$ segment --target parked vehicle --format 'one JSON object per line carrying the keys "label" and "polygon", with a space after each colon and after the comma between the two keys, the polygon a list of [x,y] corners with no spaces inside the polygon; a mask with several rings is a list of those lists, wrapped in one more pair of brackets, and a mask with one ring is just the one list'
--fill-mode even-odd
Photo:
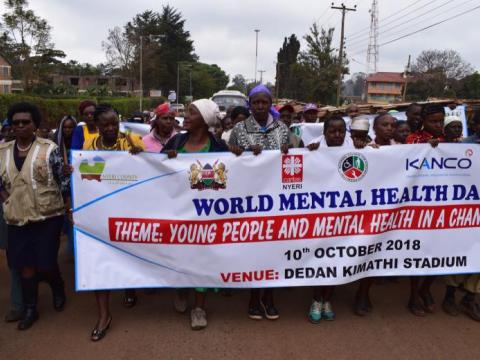
{"label": "parked vehicle", "polygon": [[233,90],[223,90],[214,94],[210,99],[215,102],[219,107],[222,118],[225,116],[227,111],[230,107],[243,106],[248,107],[247,98],[244,94],[239,91]]}

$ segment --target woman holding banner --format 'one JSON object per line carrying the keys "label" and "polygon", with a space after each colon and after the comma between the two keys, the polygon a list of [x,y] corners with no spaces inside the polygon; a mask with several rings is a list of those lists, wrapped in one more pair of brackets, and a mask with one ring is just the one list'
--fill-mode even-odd
{"label": "woman holding banner", "polygon": [[[187,132],[178,134],[171,139],[165,146],[162,152],[167,154],[169,158],[174,158],[179,153],[196,153],[219,152],[227,152],[229,149],[225,142],[216,138],[208,129],[213,128],[220,122],[218,106],[213,101],[206,99],[201,99],[195,101],[190,104],[185,115],[183,126]],[[207,318],[205,308],[206,293],[209,290],[205,288],[196,288],[194,305],[191,311],[191,327],[194,331],[206,328],[207,324]],[[185,312],[187,307],[185,291],[178,289],[177,294],[178,299],[175,302],[175,308],[181,312]]]}
{"label": "woman holding banner", "polygon": [[[98,130],[98,134],[90,138],[86,139],[83,145],[83,150],[129,151],[130,153],[135,154],[144,151],[144,144],[140,139],[129,134],[121,134],[119,130],[119,121],[117,112],[109,104],[101,104],[96,106],[93,115],[93,120]],[[112,318],[109,307],[109,301],[110,291],[106,290],[95,291],[96,300],[98,309],[99,317],[96,325],[91,334],[91,341],[99,341],[104,337],[111,324]],[[135,290],[125,290],[124,307],[131,307],[135,305],[136,301]]]}
{"label": "woman holding banner", "polygon": [[165,145],[171,138],[177,134],[176,130],[174,129],[175,117],[175,112],[171,110],[168,103],[164,103],[155,108],[155,113],[156,117],[152,122],[152,129],[149,134],[145,135],[142,139],[145,145],[146,151],[160,153]]}
{"label": "woman holding banner", "polygon": [[[444,126],[445,111],[443,106],[434,104],[426,104],[422,110],[422,127],[407,137],[407,144],[416,144],[429,143],[432,147],[436,147],[441,142],[446,141],[443,134]],[[410,277],[411,281],[411,292],[408,307],[410,311],[413,315],[422,317],[429,313],[435,312],[435,302],[431,293],[430,288],[436,278],[435,276],[429,276],[424,278],[421,284],[421,277]]]}
{"label": "woman holding banner", "polygon": [[[246,120],[236,125],[232,131],[229,141],[232,152],[239,154],[245,150],[252,151],[254,155],[258,155],[264,150],[280,150],[284,153],[288,153],[290,131],[286,125],[278,120],[279,116],[278,112],[272,107],[272,95],[269,89],[265,85],[261,84],[251,90],[249,97],[249,102],[251,114]],[[279,313],[274,304],[273,289],[269,288],[264,290],[263,297],[260,297],[260,289],[252,289],[249,305],[248,314],[251,319],[256,320],[261,320],[264,315],[267,319],[274,320],[279,318]]]}
{"label": "woman holding banner", "polygon": [[[307,147],[309,150],[313,151],[320,148],[333,147],[353,148],[353,143],[351,139],[347,137],[346,124],[342,117],[338,116],[333,116],[326,119],[324,123],[323,135],[318,138],[313,140]],[[315,324],[319,323],[323,319],[329,321],[334,320],[335,316],[331,303],[331,299],[334,291],[334,286],[318,286],[314,288],[312,304],[311,304],[308,316],[309,321]],[[366,142],[362,144],[365,146]]]}

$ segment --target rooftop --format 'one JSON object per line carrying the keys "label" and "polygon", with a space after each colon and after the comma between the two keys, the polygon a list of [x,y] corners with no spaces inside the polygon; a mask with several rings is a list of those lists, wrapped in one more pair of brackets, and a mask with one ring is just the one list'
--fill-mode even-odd
{"label": "rooftop", "polygon": [[404,75],[403,73],[391,72],[377,72],[377,73],[369,75],[367,78],[367,82],[387,82],[402,83],[406,82],[403,76]]}

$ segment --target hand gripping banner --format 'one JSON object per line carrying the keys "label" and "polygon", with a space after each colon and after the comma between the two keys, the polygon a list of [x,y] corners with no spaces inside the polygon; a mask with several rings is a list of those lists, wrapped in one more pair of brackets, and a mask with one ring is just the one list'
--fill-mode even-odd
{"label": "hand gripping banner", "polygon": [[364,277],[381,276],[480,273],[480,198],[479,194],[480,150],[478,146],[467,144],[441,144],[435,149],[428,145],[389,146],[378,149],[351,150],[330,148],[313,151],[298,149],[284,155],[276,151],[265,151],[258,156],[246,152],[239,157],[229,153],[186,154],[168,160],[165,155],[148,153],[133,155],[125,152],[91,151],[72,151],[76,268],[76,290],[170,287],[231,287],[236,288],[332,285],[348,283]]}

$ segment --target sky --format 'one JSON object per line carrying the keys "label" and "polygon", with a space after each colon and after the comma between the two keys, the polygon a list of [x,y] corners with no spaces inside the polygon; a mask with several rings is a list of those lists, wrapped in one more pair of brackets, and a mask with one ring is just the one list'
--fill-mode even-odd
{"label": "sky", "polygon": [[[259,29],[258,50],[258,70],[265,70],[264,81],[274,81],[276,55],[285,37],[295,34],[301,39],[302,51],[306,46],[303,38],[309,31],[309,27],[316,21],[321,27],[335,27],[334,45],[338,48],[341,23],[341,11],[330,9],[332,1],[320,0],[298,0],[294,1],[280,0],[178,0],[172,1],[148,0],[121,1],[117,0],[30,0],[30,7],[39,16],[45,18],[52,27],[52,39],[56,46],[67,54],[67,60],[73,59],[83,63],[97,64],[106,60],[101,44],[106,38],[108,29],[123,25],[137,14],[146,10],[161,11],[161,6],[169,4],[180,11],[186,20],[185,27],[191,34],[196,52],[202,62],[219,65],[231,78],[237,73],[253,80],[255,76],[255,29]],[[409,54],[414,60],[422,50],[435,49],[454,49],[476,69],[480,69],[480,48],[477,44],[478,40],[480,9],[470,10],[479,6],[479,0],[379,0],[379,34],[378,43],[382,44],[462,12],[466,13],[452,20],[416,34],[379,47],[378,71],[404,71]],[[356,4],[357,11],[346,13],[345,26],[346,49],[350,62],[350,73],[365,72],[370,20],[369,10],[373,0],[347,0],[343,3],[352,9]],[[0,5],[0,12],[4,12],[3,0]]]}

